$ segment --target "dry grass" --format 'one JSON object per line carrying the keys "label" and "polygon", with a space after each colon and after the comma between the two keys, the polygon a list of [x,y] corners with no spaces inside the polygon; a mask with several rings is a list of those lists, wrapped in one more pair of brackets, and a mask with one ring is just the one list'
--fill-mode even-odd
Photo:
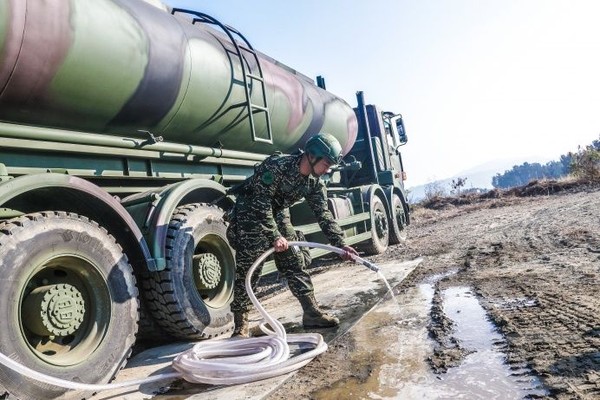
{"label": "dry grass", "polygon": [[572,193],[597,190],[600,188],[600,181],[571,177],[567,177],[556,180],[552,179],[544,180],[534,180],[523,186],[509,189],[494,189],[482,194],[478,194],[470,193],[461,195],[447,196],[434,196],[414,205],[412,215],[417,218],[427,219],[436,216],[433,214],[420,209],[433,210],[447,210],[456,207],[470,206],[482,203],[488,203],[486,207],[496,207],[500,206],[502,202],[512,203],[515,198],[523,197],[542,196],[547,196],[562,193]]}

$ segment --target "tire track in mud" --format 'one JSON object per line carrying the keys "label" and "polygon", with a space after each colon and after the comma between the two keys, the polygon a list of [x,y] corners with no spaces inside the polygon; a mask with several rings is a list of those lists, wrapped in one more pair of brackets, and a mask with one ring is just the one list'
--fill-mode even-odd
{"label": "tire track in mud", "polygon": [[465,257],[466,273],[470,274],[477,292],[484,300],[483,304],[507,342],[508,361],[513,369],[529,368],[542,379],[553,397],[560,399],[583,398],[600,398],[600,303],[596,295],[600,293],[599,258],[595,251],[599,246],[598,228],[600,224],[599,195],[591,196],[568,196],[561,199],[554,199],[556,204],[534,205],[529,216],[526,210],[510,224],[504,226],[500,229],[511,234],[501,238],[496,234],[492,243],[489,237],[470,248]]}
{"label": "tire track in mud", "polygon": [[534,291],[527,287],[520,287],[522,301],[515,305],[515,299],[520,294],[515,290],[510,297],[492,297],[482,289],[478,293],[488,300],[484,305],[493,321],[506,338],[508,356],[507,360],[512,369],[518,370],[528,368],[541,378],[552,394],[558,398],[570,398],[575,395],[597,398],[600,394],[600,377],[598,373],[600,365],[600,356],[598,352],[600,341],[600,320],[594,316],[599,308],[580,303],[580,298],[574,298],[559,291],[553,293]]}

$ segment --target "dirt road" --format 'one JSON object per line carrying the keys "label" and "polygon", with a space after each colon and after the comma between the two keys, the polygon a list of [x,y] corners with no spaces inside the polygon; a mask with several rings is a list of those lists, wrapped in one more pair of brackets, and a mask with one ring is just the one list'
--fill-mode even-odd
{"label": "dirt road", "polygon": [[[600,399],[600,189],[597,185],[573,188],[552,195],[540,195],[553,192],[553,187],[532,187],[520,192],[539,195],[520,197],[506,194],[496,198],[463,200],[459,206],[442,201],[429,205],[438,209],[418,209],[413,213],[408,242],[390,248],[386,253],[372,258],[376,262],[413,259],[420,256],[425,260],[394,292],[402,305],[413,296],[415,287],[425,282],[432,282],[435,291],[427,325],[430,337],[434,343],[432,353],[423,355],[431,369],[442,381],[449,370],[460,364],[469,351],[456,336],[453,324],[437,301],[445,288],[468,287],[478,300],[502,337],[500,346],[506,362],[514,375],[525,374],[536,376],[544,387],[544,395],[529,393],[528,398],[542,397],[560,399]],[[338,339],[328,351],[302,370],[268,399],[297,399],[322,398],[323,389],[369,380],[374,371],[346,356],[358,340],[355,333],[350,333]],[[354,398],[370,397],[358,391]],[[378,358],[374,351],[369,357]]]}

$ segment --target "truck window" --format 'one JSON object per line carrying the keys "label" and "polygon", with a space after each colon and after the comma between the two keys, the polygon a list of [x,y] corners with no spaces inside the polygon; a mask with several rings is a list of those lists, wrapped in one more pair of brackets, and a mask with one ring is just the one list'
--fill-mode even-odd
{"label": "truck window", "polygon": [[388,147],[392,150],[396,148],[398,144],[396,143],[396,139],[393,134],[393,131],[391,123],[389,119],[385,118],[384,117],[383,122],[383,123],[387,140]]}

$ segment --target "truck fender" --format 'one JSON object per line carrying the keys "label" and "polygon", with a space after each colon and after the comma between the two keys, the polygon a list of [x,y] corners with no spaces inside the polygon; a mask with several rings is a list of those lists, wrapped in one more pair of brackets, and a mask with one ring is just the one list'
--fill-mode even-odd
{"label": "truck fender", "polygon": [[187,204],[196,203],[208,203],[215,204],[226,211],[234,205],[233,200],[226,195],[226,187],[214,181],[206,179],[189,179],[150,191],[130,196],[122,200],[123,205],[134,217],[144,234],[154,260],[154,271],[161,271],[166,267],[165,254],[166,237],[170,221],[177,207]]}
{"label": "truck fender", "polygon": [[360,243],[357,249],[371,255],[384,253],[387,248],[389,243],[389,219],[390,207],[384,191],[381,186],[374,184],[366,187],[361,187],[363,199],[363,205],[370,214],[365,226],[366,230],[370,235],[370,239]]}
{"label": "truck fender", "polygon": [[372,202],[374,197],[377,196],[380,198],[384,205],[387,213],[389,216],[390,210],[389,197],[385,190],[380,186],[376,184],[364,186],[361,187],[362,200],[365,205],[365,211],[370,211],[370,205]]}
{"label": "truck fender", "polygon": [[141,231],[134,220],[118,199],[114,197],[98,186],[84,179],[69,175],[54,173],[44,173],[22,176],[0,183],[0,207],[25,214],[47,210],[72,212],[94,220],[106,229],[116,239],[128,256],[134,268],[154,268],[154,261]]}
{"label": "truck fender", "polygon": [[377,184],[372,184],[370,185],[362,186],[361,189],[364,211],[371,212],[372,205],[374,197],[378,197],[384,205],[386,216],[389,218],[391,211],[390,201],[388,196],[384,188]]}

